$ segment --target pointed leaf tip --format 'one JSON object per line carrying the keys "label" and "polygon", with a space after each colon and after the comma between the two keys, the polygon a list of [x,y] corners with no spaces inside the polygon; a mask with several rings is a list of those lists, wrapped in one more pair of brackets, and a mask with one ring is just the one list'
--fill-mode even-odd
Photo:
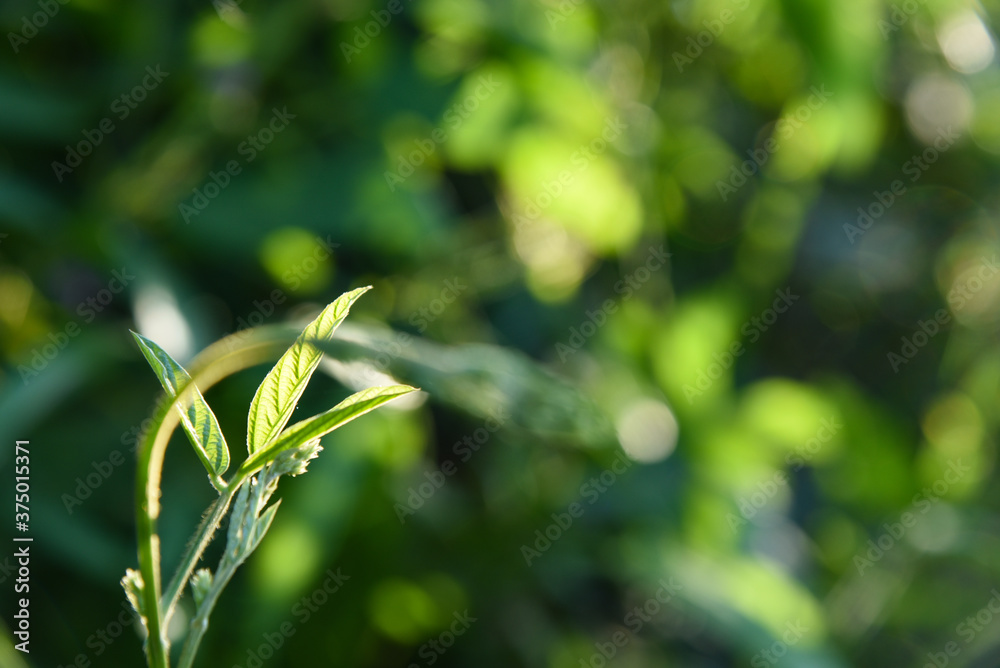
{"label": "pointed leaf tip", "polygon": [[144,356],[159,380],[167,395],[174,401],[181,393],[186,395],[177,406],[183,428],[196,453],[209,473],[214,480],[228,469],[230,461],[229,450],[215,415],[187,372],[164,350],[150,339],[133,331],[131,332]]}
{"label": "pointed leaf tip", "polygon": [[259,451],[246,460],[241,468],[241,472],[248,473],[270,462],[282,452],[290,448],[297,447],[314,439],[318,439],[350,421],[367,413],[392,400],[419,389],[406,385],[393,385],[374,387],[355,393],[328,411],[299,422],[282,432],[280,436],[264,449]]}
{"label": "pointed leaf tip", "polygon": [[248,451],[251,456],[275,439],[288,422],[308,382],[319,363],[323,353],[311,341],[329,339],[347,315],[353,303],[372,286],[367,286],[344,293],[325,308],[302,332],[291,347],[286,351],[261,383],[252,401],[248,417],[247,442]]}

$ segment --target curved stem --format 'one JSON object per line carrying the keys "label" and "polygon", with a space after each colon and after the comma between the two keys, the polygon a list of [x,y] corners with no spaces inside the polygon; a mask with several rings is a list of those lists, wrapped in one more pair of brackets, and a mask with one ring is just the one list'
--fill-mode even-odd
{"label": "curved stem", "polygon": [[[161,585],[160,578],[160,558],[159,539],[156,533],[156,519],[159,513],[159,479],[163,453],[173,427],[164,429],[172,416],[177,414],[171,410],[176,401],[162,401],[156,410],[153,419],[156,427],[145,434],[139,454],[136,487],[136,515],[139,564],[143,582],[142,597],[148,635],[145,644],[149,668],[169,668],[168,642],[161,619],[160,600]],[[173,421],[174,428],[179,420],[175,417]]]}
{"label": "curved stem", "polygon": [[[152,427],[143,434],[138,454],[136,484],[136,509],[138,560],[143,581],[142,598],[147,628],[146,653],[150,668],[169,668],[169,641],[166,637],[161,592],[161,556],[156,524],[159,514],[160,485],[166,448],[173,432],[179,423],[178,413],[172,409],[186,396],[183,387],[174,398],[161,401],[154,412]],[[274,328],[249,335],[233,335],[214,344],[197,357],[191,369],[192,385],[196,383],[204,391],[228,375],[263,362],[283,350],[291,336]],[[170,612],[191,573],[188,569],[181,577],[175,577],[170,586],[171,598],[169,607]],[[209,531],[186,557],[194,567],[211,537]],[[225,504],[217,504],[224,516]],[[235,489],[230,483],[226,490]]]}

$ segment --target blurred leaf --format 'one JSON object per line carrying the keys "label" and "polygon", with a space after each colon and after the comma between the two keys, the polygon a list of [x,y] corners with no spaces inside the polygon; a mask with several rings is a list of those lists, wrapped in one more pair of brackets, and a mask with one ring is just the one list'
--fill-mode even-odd
{"label": "blurred leaf", "polygon": [[0,664],[6,668],[28,668],[28,664],[24,662],[19,651],[14,649],[15,642],[12,638],[6,626],[0,623]]}
{"label": "blurred leaf", "polygon": [[[558,439],[567,444],[588,447],[607,447],[618,443],[612,421],[600,406],[569,382],[551,373],[521,353],[486,344],[468,344],[460,346],[446,346],[389,330],[352,325],[345,328],[337,338],[321,345],[333,356],[343,361],[375,362],[380,370],[404,381],[420,387],[437,399],[483,419],[490,417],[527,431],[542,440]],[[351,382],[352,374],[343,372],[341,380]]]}
{"label": "blurred leaf", "polygon": [[54,92],[42,90],[37,86],[0,74],[0,99],[4,99],[4,113],[0,115],[0,135],[5,135],[22,141],[26,139],[69,139],[72,135],[84,122],[86,104],[67,91]]}

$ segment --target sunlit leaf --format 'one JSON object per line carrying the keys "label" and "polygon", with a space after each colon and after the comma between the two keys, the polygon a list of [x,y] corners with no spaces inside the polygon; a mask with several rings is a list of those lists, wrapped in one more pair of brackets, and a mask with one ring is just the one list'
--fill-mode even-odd
{"label": "sunlit leaf", "polygon": [[323,354],[309,341],[329,339],[347,315],[351,305],[371,287],[364,287],[346,293],[333,302],[311,323],[304,330],[294,343],[283,355],[262,382],[254,397],[249,412],[247,445],[251,456],[274,439],[288,422],[311,376],[317,367]]}
{"label": "sunlit leaf", "polygon": [[355,393],[328,411],[297,423],[287,429],[272,443],[249,458],[241,468],[245,471],[250,471],[274,459],[276,455],[287,449],[321,437],[348,422],[374,409],[391,400],[412,392],[417,389],[406,385],[391,385],[371,388]]}
{"label": "sunlit leaf", "polygon": [[194,385],[190,376],[170,355],[154,342],[138,333],[132,332],[143,354],[156,374],[166,393],[173,399],[181,392],[186,392],[189,396],[178,405],[183,427],[199,458],[211,475],[219,476],[228,469],[230,461],[229,450],[216,418],[200,391]]}
{"label": "sunlit leaf", "polygon": [[[488,344],[443,345],[412,336],[401,346],[398,332],[348,323],[335,340],[317,344],[339,361],[371,364],[371,360],[379,359],[378,371],[400,381],[423,388],[438,401],[446,403],[481,419],[491,418],[508,428],[521,430],[544,442],[558,442],[588,447],[607,447],[618,442],[614,426],[606,410],[578,387],[546,369],[520,352]],[[350,372],[337,377],[349,385],[353,381]]]}

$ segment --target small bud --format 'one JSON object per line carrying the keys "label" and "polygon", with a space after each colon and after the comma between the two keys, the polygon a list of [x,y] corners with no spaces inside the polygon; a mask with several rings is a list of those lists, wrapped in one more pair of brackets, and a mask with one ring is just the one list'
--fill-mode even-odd
{"label": "small bud", "polygon": [[133,569],[127,569],[126,574],[121,581],[123,588],[130,603],[142,621],[144,628],[146,624],[146,619],[143,594],[144,588],[144,584],[142,576],[140,572]]}
{"label": "small bud", "polygon": [[197,570],[190,580],[190,584],[196,608],[200,608],[202,602],[210,591],[213,581],[213,576],[211,571],[205,567]]}
{"label": "small bud", "polygon": [[271,466],[277,475],[286,475],[296,476],[306,472],[309,462],[317,457],[322,450],[319,439],[313,439],[300,446],[283,451],[275,459]]}

